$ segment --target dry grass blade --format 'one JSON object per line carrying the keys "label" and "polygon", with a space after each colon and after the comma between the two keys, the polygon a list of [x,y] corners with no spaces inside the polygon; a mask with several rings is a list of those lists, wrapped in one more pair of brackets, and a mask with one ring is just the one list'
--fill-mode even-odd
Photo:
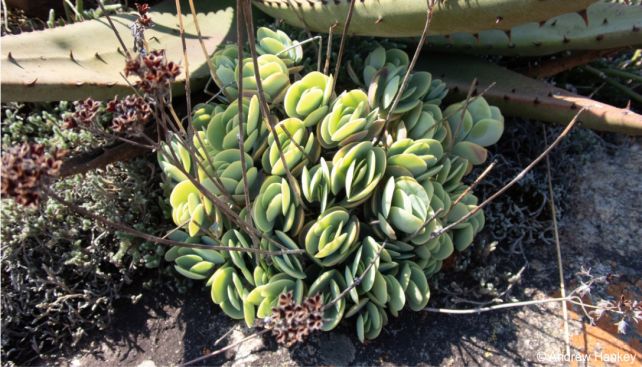
{"label": "dry grass blade", "polygon": [[184,67],[186,80],[185,81],[185,96],[187,112],[188,121],[190,126],[192,125],[191,116],[192,112],[191,103],[191,90],[190,83],[189,60],[187,54],[187,47],[185,39],[185,31],[183,21],[183,17],[181,7],[180,0],[175,0],[176,6],[177,15],[179,23],[179,34],[181,39],[183,54]]}
{"label": "dry grass blade", "polygon": [[328,41],[326,51],[326,55],[324,67],[323,74],[328,75],[329,75],[330,64],[331,60],[332,43],[333,37],[333,31],[337,24],[336,23],[330,27],[328,31]]}
{"label": "dry grass blade", "polygon": [[[194,0],[189,0],[189,4],[191,13],[193,18],[194,24],[198,39],[200,44],[209,69],[211,79],[214,79],[215,72],[215,68],[211,59],[210,54],[207,49],[203,40],[202,34],[199,23],[197,18],[197,14],[194,3]],[[238,35],[238,28],[237,33]]]}
{"label": "dry grass blade", "polygon": [[346,38],[348,29],[349,28],[356,0],[351,0],[350,5],[344,25],[341,37],[339,50],[335,66],[334,77],[332,81],[332,86],[331,90],[334,90],[337,80],[339,76],[340,68],[344,51],[345,43]]}
{"label": "dry grass blade", "polygon": [[252,339],[262,335],[270,331],[269,329],[264,329],[248,336],[236,342],[200,357],[182,364],[181,366],[188,366],[207,359],[217,355],[225,352],[235,347]]}
{"label": "dry grass blade", "polygon": [[[564,275],[558,226],[556,209],[550,165],[550,159],[546,155],[547,181],[549,196],[549,200],[553,225],[556,249],[557,263],[559,275],[560,287],[560,296],[565,299],[566,293]],[[568,316],[568,311],[566,302],[561,302],[564,325],[564,338],[566,355],[570,355],[570,334]],[[544,144],[548,145],[546,133],[546,126],[543,127],[544,137]]]}

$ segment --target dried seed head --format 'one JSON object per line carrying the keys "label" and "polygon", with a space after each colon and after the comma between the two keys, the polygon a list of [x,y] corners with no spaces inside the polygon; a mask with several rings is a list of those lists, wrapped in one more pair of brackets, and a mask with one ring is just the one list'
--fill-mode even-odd
{"label": "dried seed head", "polygon": [[263,325],[266,328],[271,330],[278,343],[287,347],[290,347],[298,342],[302,342],[313,331],[320,330],[323,324],[323,302],[321,296],[317,294],[304,300],[302,304],[296,304],[292,292],[288,292],[280,294],[277,307],[273,308],[271,317],[264,320]]}
{"label": "dried seed head", "polygon": [[98,115],[99,109],[101,104],[91,98],[88,98],[83,101],[78,101],[74,102],[75,112],[72,113],[66,116],[64,119],[63,127],[71,129],[75,128],[79,126],[88,127],[93,123]]}
{"label": "dried seed head", "polygon": [[152,113],[150,104],[142,97],[135,95],[130,95],[121,100],[116,97],[108,103],[107,110],[113,113],[111,129],[115,132],[120,133],[126,132],[131,133],[140,133],[144,124],[145,124],[150,120]]}
{"label": "dried seed head", "polygon": [[132,75],[136,75],[140,80],[134,85],[144,93],[159,96],[165,96],[169,91],[169,86],[180,74],[180,67],[176,63],[166,61],[165,50],[154,50],[127,62],[125,69],[126,76]]}
{"label": "dried seed head", "polygon": [[57,150],[50,154],[46,154],[43,144],[33,144],[23,143],[22,145],[13,147],[7,150],[2,156],[2,165],[1,172],[2,174],[1,197],[13,197],[17,203],[26,206],[36,206],[40,201],[39,187],[43,180],[48,177],[57,175],[62,163],[62,159],[66,154],[66,150]]}

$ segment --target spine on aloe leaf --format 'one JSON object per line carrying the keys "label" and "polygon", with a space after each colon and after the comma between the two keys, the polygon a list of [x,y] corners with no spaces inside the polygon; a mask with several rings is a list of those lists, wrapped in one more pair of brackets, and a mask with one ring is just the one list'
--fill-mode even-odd
{"label": "spine on aloe leaf", "polygon": [[427,41],[427,45],[433,49],[490,54],[531,56],[550,54],[566,50],[599,50],[642,45],[642,4],[630,4],[602,1],[588,7],[586,12],[564,14],[540,23],[534,22],[523,24],[506,31],[500,30],[490,30],[474,33],[454,33],[430,36]]}
{"label": "spine on aloe leaf", "polygon": [[[453,32],[477,32],[490,29],[507,30],[520,24],[531,22],[540,22],[565,13],[583,11],[596,0],[478,0],[474,1],[464,0],[436,1],[430,30],[430,34],[449,34]],[[355,3],[353,16],[349,28],[351,34],[388,37],[402,37],[417,36],[422,33],[427,13],[427,2],[423,0],[362,0]],[[275,18],[281,19],[290,24],[317,32],[327,32],[331,26],[337,24],[337,30],[341,30],[350,6],[350,0],[254,0],[255,6]]]}

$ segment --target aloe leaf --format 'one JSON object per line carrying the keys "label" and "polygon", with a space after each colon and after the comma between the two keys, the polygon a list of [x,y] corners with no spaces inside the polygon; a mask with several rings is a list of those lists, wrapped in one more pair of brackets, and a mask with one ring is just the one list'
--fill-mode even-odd
{"label": "aloe leaf", "polygon": [[[120,74],[125,66],[125,59],[119,43],[105,16],[97,19],[46,30],[3,36],[1,42],[2,56],[0,60],[3,102],[14,101],[27,101],[32,102],[58,100],[78,100],[90,97],[103,101],[117,95],[127,95],[133,92]],[[206,48],[211,54],[220,44],[234,40],[234,2],[230,0],[198,1],[196,7],[198,20]],[[144,32],[151,48],[165,50],[168,59],[184,65],[181,38],[176,30],[178,22],[174,0],[166,0],[152,7],[149,14],[155,25]],[[191,75],[194,80],[191,87],[196,88],[203,85],[210,73],[201,49],[188,2],[182,1],[183,20]],[[130,52],[133,46],[130,27],[137,17],[133,12],[110,16]],[[173,94],[178,95],[184,92],[185,73],[181,73],[173,87]]]}

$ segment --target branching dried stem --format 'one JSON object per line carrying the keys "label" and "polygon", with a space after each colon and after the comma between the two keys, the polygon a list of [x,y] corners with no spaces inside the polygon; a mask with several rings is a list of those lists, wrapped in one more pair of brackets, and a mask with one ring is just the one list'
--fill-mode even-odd
{"label": "branching dried stem", "polygon": [[451,208],[457,205],[465,197],[488,175],[497,164],[497,160],[494,160],[475,180],[475,181],[468,186],[451,204]]}
{"label": "branching dried stem", "polygon": [[217,246],[179,242],[141,232],[124,224],[115,222],[94,213],[64,199],[47,187],[41,189],[46,196],[68,207],[73,211],[80,215],[94,220],[104,225],[145,240],[159,244],[173,246],[202,249],[206,249],[224,251],[233,251],[255,253],[270,256],[280,256],[286,254],[298,254],[306,252],[300,249],[295,250],[269,251],[253,248],[249,248],[222,246]]}
{"label": "branching dried stem", "polygon": [[377,139],[378,143],[383,136],[383,135],[386,130],[390,120],[407,86],[410,75],[412,73],[429,32],[430,25],[432,20],[433,11],[436,0],[426,0],[427,4],[427,8],[426,19],[419,43],[418,43],[412,59],[407,69],[401,84],[393,100],[393,102],[386,116],[383,126],[383,128]]}
{"label": "branching dried stem", "polygon": [[326,55],[324,67],[323,74],[328,75],[329,75],[330,64],[331,60],[331,54],[332,48],[333,34],[334,28],[338,25],[335,23],[329,28],[328,33],[328,41],[326,51]]}
{"label": "branching dried stem", "polygon": [[[245,132],[243,122],[243,74],[242,67],[238,67],[238,108],[239,138],[240,161],[243,168],[241,171],[244,193],[245,208],[248,214],[247,219],[248,225],[252,226],[251,209],[251,205],[245,158]],[[238,59],[243,61],[243,46],[244,38],[241,23],[242,19],[241,4],[240,5],[241,0],[237,0],[237,9],[240,9],[236,13],[236,23],[237,41]],[[250,235],[254,245],[258,247],[259,243],[255,235],[252,233]]]}
{"label": "branching dried stem", "polygon": [[[244,17],[250,50],[257,87],[257,92],[260,103],[261,110],[263,118],[267,119],[269,129],[274,138],[274,142],[279,152],[279,157],[284,167],[289,184],[293,187],[298,186],[288,166],[283,152],[283,148],[270,114],[270,109],[265,96],[259,69],[254,32],[254,27],[250,0],[241,0],[243,17]],[[296,200],[299,205],[304,205],[303,200],[297,190],[294,190]],[[241,60],[241,70],[243,68]]]}
{"label": "branching dried stem", "polygon": [[376,255],[370,262],[364,270],[361,275],[355,278],[352,283],[345,289],[335,298],[330,302],[324,305],[323,310],[326,310],[333,306],[348,294],[348,293],[362,282],[363,278],[379,259],[380,255],[384,248],[387,243],[385,240],[381,245],[377,251]]}
{"label": "branching dried stem", "polygon": [[439,237],[457,225],[467,220],[513,186],[517,182],[523,178],[529,171],[543,159],[544,159],[549,152],[558,145],[561,141],[570,131],[576,123],[581,113],[587,109],[582,107],[567,126],[551,145],[546,148],[540,155],[509,182],[503,187],[492,195],[478,206],[456,221],[450,224],[438,231],[434,232],[429,238],[432,239]]}

